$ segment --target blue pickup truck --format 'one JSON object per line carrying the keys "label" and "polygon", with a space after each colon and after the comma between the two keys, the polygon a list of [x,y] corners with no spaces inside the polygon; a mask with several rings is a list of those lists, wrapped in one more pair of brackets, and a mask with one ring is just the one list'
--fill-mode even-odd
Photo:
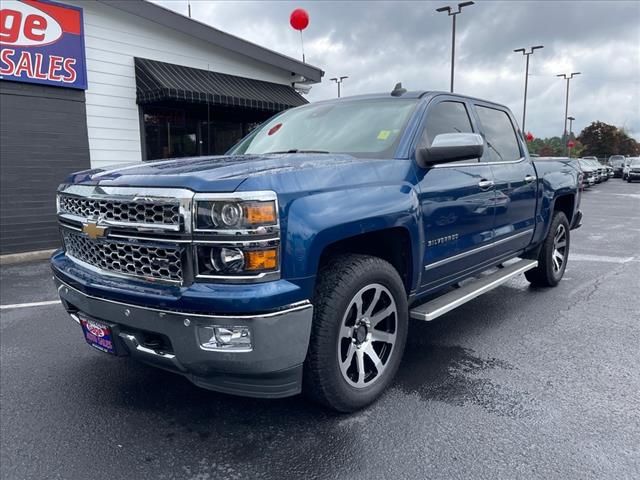
{"label": "blue pickup truck", "polygon": [[535,286],[554,286],[561,280],[567,264],[571,230],[580,226],[580,169],[571,159],[532,160],[512,113],[504,106],[475,98],[440,92],[408,92],[399,85],[391,93],[353,97],[310,104],[283,112],[254,130],[226,155],[145,163],[114,169],[97,169],[73,174],[58,188],[57,209],[63,247],[51,256],[54,278],[62,303],[92,347],[117,356],[128,356],[183,375],[198,386],[230,394],[274,398],[303,394],[337,411],[354,411],[374,401],[389,386],[401,362],[410,318],[429,321],[522,273]]}

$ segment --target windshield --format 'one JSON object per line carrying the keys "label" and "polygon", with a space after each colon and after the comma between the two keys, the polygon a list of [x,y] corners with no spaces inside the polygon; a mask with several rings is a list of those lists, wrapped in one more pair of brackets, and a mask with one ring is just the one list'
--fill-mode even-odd
{"label": "windshield", "polygon": [[346,153],[356,156],[380,158],[392,156],[405,126],[417,103],[416,99],[395,99],[384,99],[347,101],[306,105],[286,111],[263,124],[233,148],[229,153],[233,155],[254,154],[311,152],[316,153]]}
{"label": "windshield", "polygon": [[640,158],[632,158],[630,162],[630,165],[635,167],[636,166],[640,166]]}
{"label": "windshield", "polygon": [[588,160],[580,159],[579,158],[579,163],[581,166],[582,167],[586,167],[591,168],[592,166]]}

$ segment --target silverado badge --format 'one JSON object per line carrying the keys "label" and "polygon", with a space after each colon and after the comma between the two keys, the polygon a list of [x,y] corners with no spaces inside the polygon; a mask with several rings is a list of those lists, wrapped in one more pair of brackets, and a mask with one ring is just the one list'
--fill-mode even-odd
{"label": "silverado badge", "polygon": [[106,231],[106,227],[99,226],[96,221],[89,221],[83,224],[82,231],[85,234],[91,239],[95,239],[100,238],[104,236]]}

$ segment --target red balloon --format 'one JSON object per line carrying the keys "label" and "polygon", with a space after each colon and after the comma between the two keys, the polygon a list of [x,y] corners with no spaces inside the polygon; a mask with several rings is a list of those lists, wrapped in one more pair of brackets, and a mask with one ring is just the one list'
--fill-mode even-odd
{"label": "red balloon", "polygon": [[301,31],[307,28],[309,24],[309,16],[307,11],[301,8],[297,8],[291,13],[290,18],[290,23],[293,28]]}

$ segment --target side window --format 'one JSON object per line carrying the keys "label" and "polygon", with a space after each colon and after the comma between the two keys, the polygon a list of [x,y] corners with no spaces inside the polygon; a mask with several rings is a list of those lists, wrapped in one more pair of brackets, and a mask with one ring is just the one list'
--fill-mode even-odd
{"label": "side window", "polygon": [[427,114],[426,127],[422,139],[422,145],[430,145],[436,136],[443,133],[473,133],[471,122],[465,104],[460,102],[448,101],[443,101],[430,108]]}
{"label": "side window", "polygon": [[477,105],[475,106],[485,138],[485,147],[482,161],[490,162],[513,161],[520,159],[522,156],[513,125],[509,117],[506,112],[492,108]]}

